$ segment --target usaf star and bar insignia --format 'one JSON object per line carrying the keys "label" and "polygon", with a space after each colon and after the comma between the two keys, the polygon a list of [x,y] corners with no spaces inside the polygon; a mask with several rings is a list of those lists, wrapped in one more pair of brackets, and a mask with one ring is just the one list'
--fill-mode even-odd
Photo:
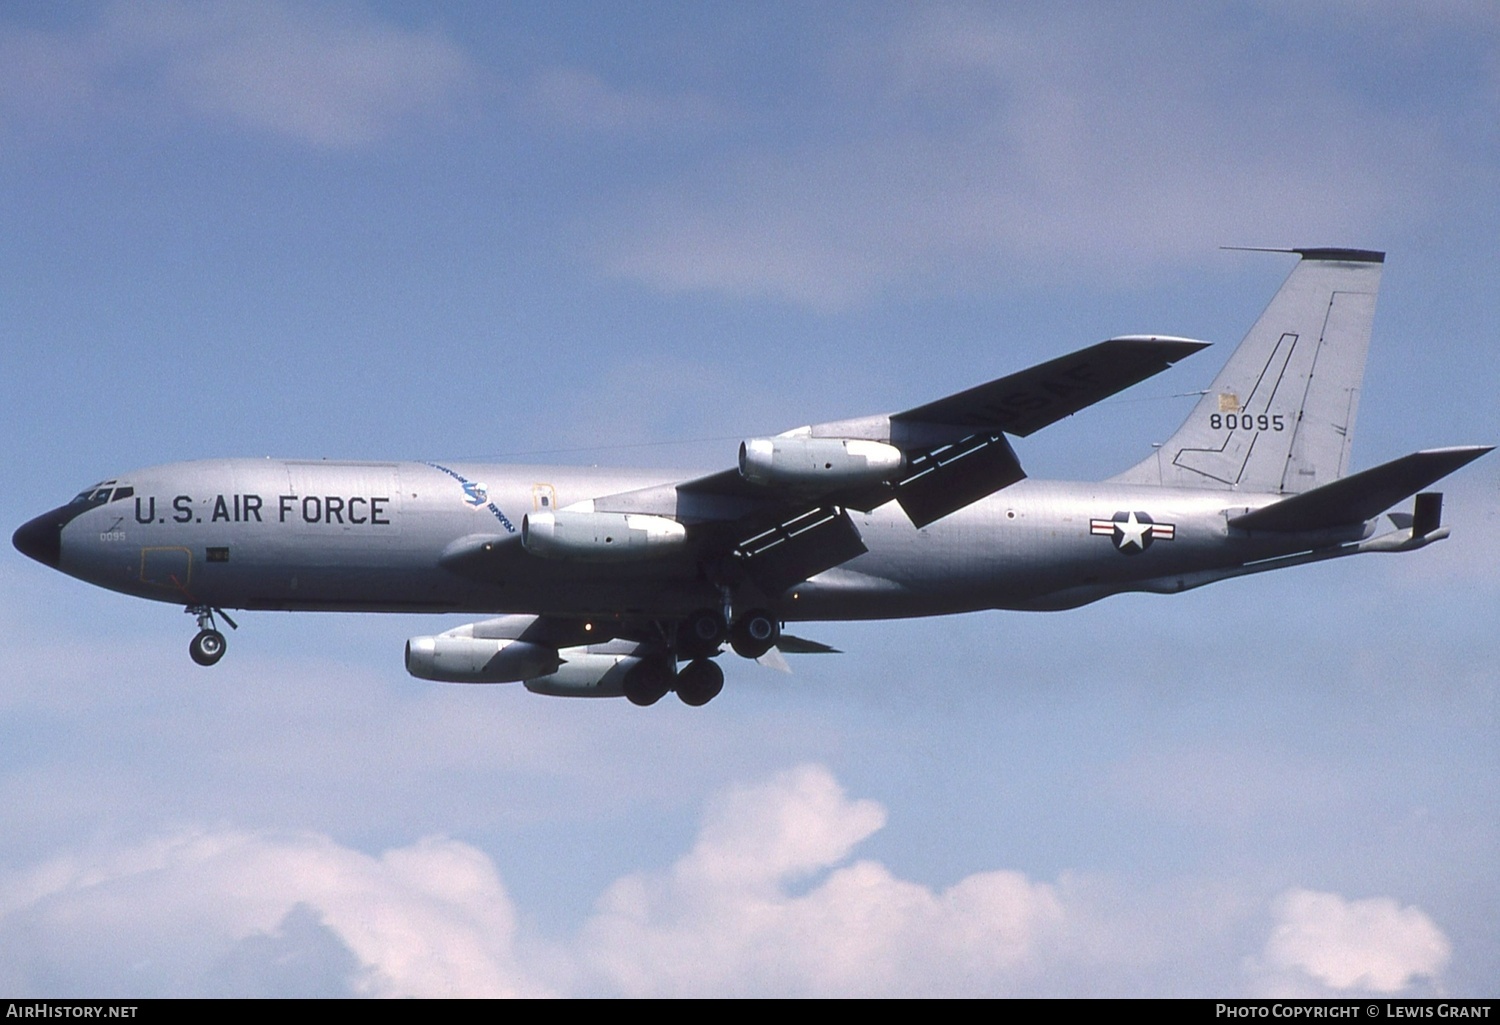
{"label": "usaf star and bar insignia", "polygon": [[1094,518],[1090,522],[1091,535],[1110,536],[1117,550],[1128,555],[1137,554],[1146,550],[1155,540],[1169,541],[1175,539],[1175,524],[1155,522],[1149,514],[1137,511],[1125,512],[1116,512],[1111,519]]}

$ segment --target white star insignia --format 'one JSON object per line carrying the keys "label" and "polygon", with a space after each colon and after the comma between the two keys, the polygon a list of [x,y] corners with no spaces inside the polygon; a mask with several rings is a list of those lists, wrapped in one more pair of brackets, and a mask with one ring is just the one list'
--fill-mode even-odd
{"label": "white star insignia", "polygon": [[1144,550],[1145,546],[1144,542],[1146,533],[1152,529],[1150,524],[1142,523],[1137,520],[1136,513],[1130,512],[1126,521],[1116,521],[1115,525],[1121,536],[1117,547],[1123,550],[1127,545],[1133,545],[1139,549]]}

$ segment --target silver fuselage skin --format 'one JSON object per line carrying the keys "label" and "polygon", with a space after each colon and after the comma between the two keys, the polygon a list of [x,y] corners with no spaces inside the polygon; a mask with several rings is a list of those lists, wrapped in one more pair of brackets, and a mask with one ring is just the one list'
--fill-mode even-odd
{"label": "silver fuselage skin", "polygon": [[[694,476],[680,471],[404,462],[395,463],[235,459],[161,466],[121,475],[112,484],[131,492],[69,518],[60,531],[57,569],[90,583],[135,596],[189,606],[252,610],[519,613],[573,617],[673,619],[722,599],[692,558],[672,556],[609,564],[538,557],[520,548],[522,516]],[[1260,569],[1348,553],[1374,524],[1306,534],[1254,534],[1228,527],[1228,517],[1274,502],[1281,496],[1135,485],[1022,480],[919,530],[894,502],[852,517],[869,551],[769,598],[769,610],[784,621],[904,618],[990,609],[1052,610],[1074,607],[1115,593],[1141,590],[1171,593]],[[501,570],[477,574],[445,565],[445,554],[485,536],[513,548]]]}

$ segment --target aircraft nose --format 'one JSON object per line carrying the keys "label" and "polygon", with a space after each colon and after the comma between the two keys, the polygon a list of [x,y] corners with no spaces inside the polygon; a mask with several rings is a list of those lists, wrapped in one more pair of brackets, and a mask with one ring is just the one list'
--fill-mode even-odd
{"label": "aircraft nose", "polygon": [[58,514],[57,509],[29,521],[16,530],[12,539],[14,547],[25,555],[45,565],[55,569],[59,567],[61,551],[61,533],[64,522]]}

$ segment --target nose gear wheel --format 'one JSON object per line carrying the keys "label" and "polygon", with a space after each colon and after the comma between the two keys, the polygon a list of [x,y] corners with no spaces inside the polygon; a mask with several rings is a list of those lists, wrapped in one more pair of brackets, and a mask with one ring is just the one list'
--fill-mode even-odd
{"label": "nose gear wheel", "polygon": [[196,664],[207,667],[216,664],[223,656],[227,648],[227,643],[223,633],[213,629],[205,629],[198,632],[190,643],[190,656]]}
{"label": "nose gear wheel", "polygon": [[233,629],[238,629],[234,620],[220,609],[214,609],[208,606],[188,606],[185,610],[188,614],[195,615],[199,630],[190,643],[189,652],[191,659],[198,665],[206,667],[212,666],[222,659],[227,650],[227,642],[223,633],[218,630],[215,620],[215,612]]}

